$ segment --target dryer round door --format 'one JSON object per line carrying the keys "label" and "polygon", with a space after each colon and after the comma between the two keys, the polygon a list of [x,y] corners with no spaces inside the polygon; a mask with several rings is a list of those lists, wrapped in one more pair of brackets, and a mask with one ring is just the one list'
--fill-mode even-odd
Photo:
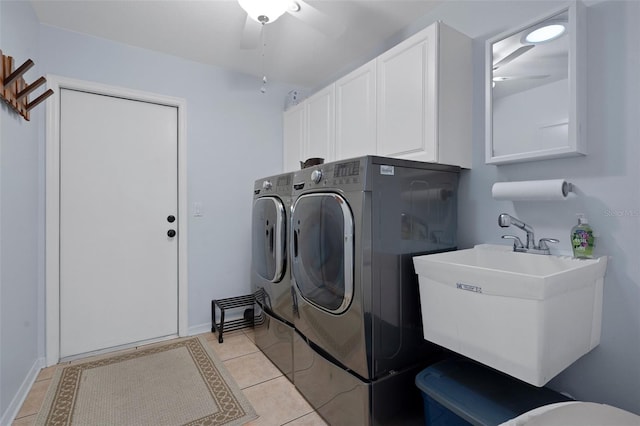
{"label": "dryer round door", "polygon": [[275,197],[262,197],[254,201],[252,217],[252,269],[262,278],[271,282],[278,282],[283,278],[285,267],[285,252],[286,230],[285,208],[281,200]]}
{"label": "dryer round door", "polygon": [[336,314],[340,314],[349,308],[353,295],[353,253],[354,249],[353,232],[353,216],[345,199],[338,194],[328,193],[314,193],[300,196],[295,203],[292,215],[291,248],[291,261],[293,277],[299,293],[305,300],[321,309]]}

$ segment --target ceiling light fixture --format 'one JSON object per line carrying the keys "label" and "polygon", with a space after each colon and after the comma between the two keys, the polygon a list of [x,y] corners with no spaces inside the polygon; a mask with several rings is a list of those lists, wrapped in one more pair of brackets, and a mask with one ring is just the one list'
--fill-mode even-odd
{"label": "ceiling light fixture", "polygon": [[566,27],[564,23],[556,22],[554,23],[546,24],[543,26],[533,28],[532,31],[528,32],[524,38],[527,43],[542,43],[550,41],[555,39],[559,37],[565,33]]}
{"label": "ceiling light fixture", "polygon": [[290,5],[290,0],[238,0],[239,5],[243,8],[252,19],[264,25],[275,21],[287,11]]}

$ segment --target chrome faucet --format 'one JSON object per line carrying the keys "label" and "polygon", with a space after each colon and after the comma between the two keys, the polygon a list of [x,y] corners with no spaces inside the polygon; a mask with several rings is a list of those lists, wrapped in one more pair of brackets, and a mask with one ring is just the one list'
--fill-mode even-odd
{"label": "chrome faucet", "polygon": [[542,238],[536,246],[534,232],[532,227],[512,216],[505,213],[499,214],[498,223],[500,227],[506,228],[512,225],[517,227],[526,232],[526,245],[522,243],[521,239],[517,236],[513,235],[503,235],[502,239],[511,239],[514,241],[513,246],[513,250],[517,252],[523,252],[535,254],[543,254],[548,255],[551,253],[547,243],[558,243],[559,240],[551,238]]}

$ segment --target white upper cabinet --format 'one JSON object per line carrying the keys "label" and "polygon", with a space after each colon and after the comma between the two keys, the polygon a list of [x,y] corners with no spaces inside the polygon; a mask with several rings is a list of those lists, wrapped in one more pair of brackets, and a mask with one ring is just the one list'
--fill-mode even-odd
{"label": "white upper cabinet", "polygon": [[472,84],[471,39],[438,21],[317,93],[285,113],[284,147],[285,153],[285,171],[298,170],[300,162],[308,158],[320,157],[328,161],[339,160],[366,155],[378,155],[445,164],[471,168]]}
{"label": "white upper cabinet", "polygon": [[437,161],[437,152],[433,142],[435,137],[432,130],[435,126],[435,107],[433,90],[435,78],[435,54],[436,34],[435,27],[431,26],[426,30],[401,43],[380,56],[377,61],[379,98],[377,106],[378,114],[379,153],[384,156],[397,156],[410,157],[424,161]]}
{"label": "white upper cabinet", "polygon": [[343,159],[367,155],[373,155],[377,153],[376,144],[376,61],[373,60],[339,80],[335,84],[336,126],[335,155],[336,159]]}
{"label": "white upper cabinet", "polygon": [[379,155],[456,165],[467,168],[471,168],[471,112],[472,92],[471,39],[441,23],[437,22],[399,44],[377,58],[377,143]]}
{"label": "white upper cabinet", "polygon": [[335,131],[335,90],[333,84],[328,87],[316,93],[305,101],[305,116],[306,130],[305,141],[302,152],[302,161],[309,158],[322,158],[326,161],[332,161],[334,157]]}
{"label": "white upper cabinet", "polygon": [[283,137],[284,141],[283,154],[283,171],[289,171],[299,170],[302,157],[302,149],[305,138],[305,104],[299,104],[284,112],[283,119]]}
{"label": "white upper cabinet", "polygon": [[283,136],[284,140],[283,155],[283,172],[300,170],[300,163],[309,158],[321,158],[331,162],[334,158],[335,132],[335,99],[334,86],[333,84],[283,113]]}

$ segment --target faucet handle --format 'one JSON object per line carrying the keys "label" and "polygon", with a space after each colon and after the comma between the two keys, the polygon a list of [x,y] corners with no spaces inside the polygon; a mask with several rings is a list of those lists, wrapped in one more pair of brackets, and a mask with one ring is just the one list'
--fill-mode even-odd
{"label": "faucet handle", "polygon": [[541,250],[549,250],[547,243],[559,243],[559,241],[558,239],[550,238],[541,238],[539,241],[539,243],[538,248]]}
{"label": "faucet handle", "polygon": [[512,235],[504,235],[500,238],[505,239],[512,239],[513,241],[513,246],[514,250],[524,248],[524,246],[522,242],[518,236]]}

